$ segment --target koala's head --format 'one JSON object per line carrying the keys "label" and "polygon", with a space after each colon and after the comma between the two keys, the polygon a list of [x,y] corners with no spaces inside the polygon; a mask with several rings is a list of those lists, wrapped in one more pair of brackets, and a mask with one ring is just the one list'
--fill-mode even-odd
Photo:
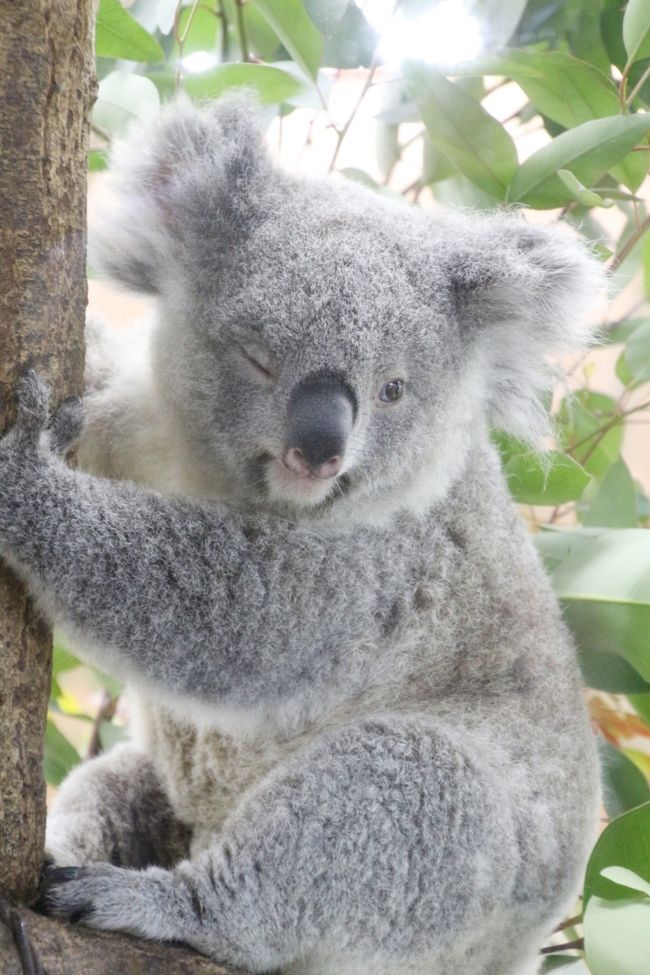
{"label": "koala's head", "polygon": [[203,470],[244,503],[316,513],[336,504],[427,503],[444,495],[461,471],[471,447],[491,423],[535,443],[546,429],[538,398],[548,385],[547,354],[581,345],[589,335],[582,316],[600,283],[596,262],[564,232],[537,229],[512,214],[483,217],[419,210],[336,180],[299,180],[272,168],[249,103],[230,98],[200,111],[184,101],[168,107],[148,130],[136,132],[117,150],[114,162],[116,198],[95,247],[95,260],[105,271],[132,289],[156,295],[160,311],[154,361],[159,391]]}

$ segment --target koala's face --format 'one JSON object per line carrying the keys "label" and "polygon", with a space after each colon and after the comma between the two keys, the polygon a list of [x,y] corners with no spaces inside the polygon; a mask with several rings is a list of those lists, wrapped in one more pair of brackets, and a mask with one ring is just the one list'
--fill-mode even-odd
{"label": "koala's face", "polygon": [[[452,300],[443,277],[420,268],[407,248],[400,222],[408,224],[410,210],[396,206],[368,217],[366,198],[344,193],[341,201],[327,192],[320,201],[317,188],[311,187],[303,202],[290,198],[243,242],[234,242],[226,267],[216,276],[203,272],[187,282],[165,332],[168,353],[161,360],[165,388],[178,390],[177,410],[185,416],[186,435],[196,439],[196,450],[227,473],[232,494],[259,504],[319,508],[347,499],[376,499],[417,478],[425,464],[432,476],[448,463],[446,443],[436,443],[442,423],[448,421],[462,369],[460,337],[452,315]],[[178,378],[181,358],[184,378],[179,389]],[[455,432],[464,436],[460,417]]]}
{"label": "koala's face", "polygon": [[168,107],[147,134],[136,133],[114,160],[117,204],[105,220],[94,262],[129,287],[157,295],[160,320],[154,367],[161,395],[181,429],[203,484],[244,503],[317,512],[346,500],[361,510],[368,501],[419,496],[425,504],[445,494],[465,463],[472,445],[490,422],[534,443],[545,429],[537,394],[547,386],[546,353],[582,344],[588,335],[581,315],[600,282],[595,262],[562,232],[537,229],[510,215],[482,217],[421,211],[337,181],[305,182],[278,173],[271,165],[247,105],[226,98],[211,109],[199,110],[184,102]]}

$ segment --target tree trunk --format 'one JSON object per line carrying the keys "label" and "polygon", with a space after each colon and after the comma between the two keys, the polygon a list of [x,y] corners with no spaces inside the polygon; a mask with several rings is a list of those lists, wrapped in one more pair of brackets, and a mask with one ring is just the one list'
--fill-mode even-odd
{"label": "tree trunk", "polygon": [[[0,200],[2,227],[0,250],[0,420],[3,427],[13,413],[12,393],[17,375],[29,363],[49,380],[56,400],[82,390],[83,326],[87,294],[85,274],[86,160],[90,109],[95,97],[93,46],[94,0],[0,0]],[[29,900],[36,890],[42,859],[45,813],[45,787],[42,770],[42,745],[50,682],[51,636],[16,577],[3,565],[0,574],[0,887],[14,899]]]}
{"label": "tree trunk", "polygon": [[[86,160],[90,112],[95,96],[93,37],[96,0],[0,0],[0,306],[0,430],[13,420],[13,392],[17,376],[29,364],[49,380],[55,404],[66,396],[82,393],[83,331],[87,293],[85,267],[86,245]],[[46,809],[42,757],[51,668],[51,635],[21,583],[6,566],[0,565],[0,972],[5,975],[156,975],[221,975],[230,971],[188,950],[72,926],[9,904],[33,901],[42,867]]]}

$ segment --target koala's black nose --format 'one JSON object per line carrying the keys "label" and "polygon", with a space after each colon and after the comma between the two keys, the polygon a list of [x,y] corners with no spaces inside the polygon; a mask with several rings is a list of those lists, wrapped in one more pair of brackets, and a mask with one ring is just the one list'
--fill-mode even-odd
{"label": "koala's black nose", "polygon": [[288,414],[287,449],[284,459],[286,466],[295,473],[306,475],[310,473],[323,478],[335,476],[340,469],[348,439],[353,427],[357,407],[355,395],[341,377],[335,375],[317,374],[302,381],[293,392],[289,401]]}

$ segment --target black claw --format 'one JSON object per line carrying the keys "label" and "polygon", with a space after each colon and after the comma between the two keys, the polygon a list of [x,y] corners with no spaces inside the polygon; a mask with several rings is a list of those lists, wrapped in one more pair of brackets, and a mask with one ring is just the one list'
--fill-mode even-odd
{"label": "black claw", "polygon": [[[86,868],[80,867],[62,867],[46,864],[42,873],[40,885],[36,901],[34,905],[34,910],[45,915],[50,915],[58,912],[52,909],[56,898],[51,896],[54,890],[60,886],[83,876]],[[79,909],[80,913],[88,914],[92,908],[82,905]]]}

